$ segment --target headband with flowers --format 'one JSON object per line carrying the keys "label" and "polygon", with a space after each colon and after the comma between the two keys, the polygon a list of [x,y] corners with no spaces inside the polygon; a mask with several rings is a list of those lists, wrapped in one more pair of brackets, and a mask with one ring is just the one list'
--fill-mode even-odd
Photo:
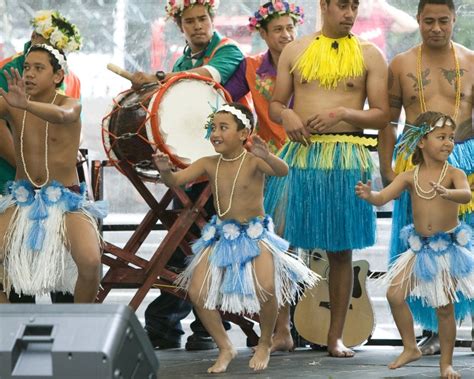
{"label": "headband with flowers", "polygon": [[172,18],[176,19],[176,18],[181,16],[185,8],[195,5],[202,5],[207,6],[211,14],[213,14],[215,10],[219,7],[219,0],[168,0],[165,8],[168,18]]}
{"label": "headband with flowers", "polygon": [[268,21],[274,17],[279,16],[287,15],[291,17],[296,23],[302,24],[304,21],[304,13],[303,8],[292,3],[276,0],[278,1],[273,1],[262,6],[261,6],[257,12],[255,12],[254,16],[249,18],[249,24],[248,26],[251,31],[255,31],[260,29],[264,21]]}
{"label": "headband with flowers", "polygon": [[407,130],[403,132],[403,133],[399,141],[396,145],[396,149],[401,156],[407,157],[411,155],[415,150],[423,136],[427,135],[437,128],[441,128],[445,126],[450,126],[454,128],[455,124],[449,116],[445,117],[441,117],[432,125],[425,123],[418,125],[414,125],[406,123]]}
{"label": "headband with flowers", "polygon": [[52,46],[57,49],[66,53],[75,51],[80,49],[82,44],[82,38],[77,27],[65,18],[59,11],[53,10],[44,10],[36,13],[34,17],[30,22],[33,27],[35,32],[47,39]]}

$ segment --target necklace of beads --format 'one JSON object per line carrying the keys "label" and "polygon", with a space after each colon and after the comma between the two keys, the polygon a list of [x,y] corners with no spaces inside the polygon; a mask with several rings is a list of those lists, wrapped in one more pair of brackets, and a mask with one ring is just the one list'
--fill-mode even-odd
{"label": "necklace of beads", "polygon": [[[419,182],[419,173],[420,165],[417,165],[414,171],[414,179],[415,191],[418,196],[423,199],[429,200],[433,199],[436,195],[436,190],[433,188],[427,191],[423,190],[420,185]],[[436,183],[438,186],[442,182],[446,175],[449,166],[447,162],[445,162],[440,174],[438,181]]]}
{"label": "necklace of beads", "polygon": [[[454,121],[456,121],[459,111],[461,100],[461,72],[459,62],[455,48],[454,44],[455,43],[451,42],[451,49],[453,54],[455,65],[455,73],[456,77],[455,82],[455,92],[456,90],[455,98],[454,113],[452,117]],[[424,90],[422,78],[422,45],[420,44],[418,48],[417,63],[417,79],[418,91],[420,102],[421,113],[427,112],[427,108],[425,99],[424,94]]]}
{"label": "necklace of beads", "polygon": [[[225,216],[230,210],[232,206],[232,201],[236,185],[237,180],[244,162],[246,156],[247,150],[243,149],[245,150],[235,158],[228,159],[220,155],[217,163],[215,177],[215,193],[217,209],[218,216],[221,217]],[[219,197],[218,176],[219,168],[221,161],[231,162],[239,159],[242,158],[232,185],[228,208],[223,212],[221,212]]]}
{"label": "necklace of beads", "polygon": [[[48,164],[48,138],[49,122],[46,120],[44,149],[45,153],[45,165],[46,177],[44,182],[40,184],[36,183],[31,177],[27,169],[26,161],[24,155],[24,138],[25,124],[27,111],[25,108],[24,112],[22,122],[20,138],[20,153],[24,171],[29,181],[35,186],[41,188],[45,186],[49,181],[50,174]],[[54,103],[57,97],[58,93],[56,92],[53,99],[50,104]],[[30,98],[28,96],[28,101]]]}

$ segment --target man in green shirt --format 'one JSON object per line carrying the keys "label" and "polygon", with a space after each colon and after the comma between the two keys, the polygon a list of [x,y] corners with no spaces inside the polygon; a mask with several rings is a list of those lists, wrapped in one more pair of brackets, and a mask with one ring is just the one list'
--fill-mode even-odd
{"label": "man in green shirt", "polygon": [[[132,88],[137,89],[146,84],[166,80],[183,72],[189,72],[210,78],[223,85],[227,82],[244,58],[243,54],[234,42],[215,31],[213,23],[214,12],[218,5],[218,0],[196,0],[193,5],[184,6],[184,2],[167,2],[166,9],[168,16],[175,21],[185,38],[186,44],[183,54],[175,63],[171,72],[167,73],[160,71],[155,74],[149,74],[141,72],[134,73],[132,77]],[[145,312],[145,327],[153,346],[162,349],[179,347],[183,330],[180,322],[190,313],[192,306],[189,302],[168,293],[164,292],[148,306]],[[216,346],[196,315],[196,320],[190,325],[193,333],[187,340],[186,349],[192,350],[212,349]],[[184,253],[178,248],[168,263],[168,267],[172,266],[178,270],[182,270],[186,266]],[[194,202],[206,184],[196,184],[187,193]],[[206,205],[207,214],[212,216],[215,212],[211,199]],[[224,323],[226,329],[230,328],[230,324]],[[198,235],[200,230],[194,230]]]}

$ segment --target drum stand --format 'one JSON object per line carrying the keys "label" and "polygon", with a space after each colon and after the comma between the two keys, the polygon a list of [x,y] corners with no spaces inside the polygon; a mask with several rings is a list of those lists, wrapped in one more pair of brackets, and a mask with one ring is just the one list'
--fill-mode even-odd
{"label": "drum stand", "polygon": [[[192,254],[190,242],[198,237],[191,234],[190,229],[194,223],[201,228],[206,224],[204,207],[211,194],[209,183],[194,203],[181,188],[169,188],[159,201],[151,193],[129,163],[121,160],[118,165],[148,205],[151,208],[123,248],[104,241],[102,264],[109,266],[109,270],[102,279],[97,302],[103,302],[112,288],[139,288],[128,305],[136,311],[151,287],[158,288],[181,298],[186,298],[186,292],[173,286],[177,274],[165,268],[167,263],[178,246],[188,255]],[[136,255],[140,247],[154,227],[159,219],[168,232],[149,261]],[[258,337],[253,329],[253,322],[244,317],[233,314],[223,313],[223,318],[237,324],[247,336],[247,344],[252,347],[258,343]],[[102,166],[101,161],[93,161],[93,172],[94,194],[101,190],[98,186]],[[173,199],[178,199],[184,205],[179,211],[166,209]]]}

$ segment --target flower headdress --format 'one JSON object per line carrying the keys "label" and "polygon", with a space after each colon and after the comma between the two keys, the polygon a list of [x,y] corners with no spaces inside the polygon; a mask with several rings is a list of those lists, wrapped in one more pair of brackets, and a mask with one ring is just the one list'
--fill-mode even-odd
{"label": "flower headdress", "polygon": [[304,21],[304,12],[302,7],[297,6],[293,3],[289,3],[284,1],[276,0],[261,6],[257,12],[255,12],[254,16],[249,18],[249,28],[252,32],[260,29],[263,22],[268,20],[276,16],[280,16],[287,15],[291,17],[296,23],[302,24]]}
{"label": "flower headdress", "polygon": [[445,126],[445,125],[455,127],[455,124],[449,116],[443,116],[439,118],[431,125],[425,122],[419,125],[405,124],[408,128],[408,129],[404,131],[399,141],[395,146],[398,152],[402,156],[406,157],[410,156],[414,152],[420,141],[423,137],[431,132],[437,128],[441,128]]}
{"label": "flower headdress", "polygon": [[44,10],[36,13],[34,18],[30,22],[33,27],[35,32],[48,40],[53,47],[61,51],[68,52],[72,52],[80,49],[82,44],[82,38],[77,27],[65,18],[59,11],[51,10]]}
{"label": "flower headdress", "polygon": [[57,61],[61,68],[64,72],[66,75],[68,72],[68,68],[66,60],[63,54],[52,46],[45,44],[35,44],[30,47],[26,54],[27,55],[29,54],[32,48],[40,48],[52,54]]}
{"label": "flower headdress", "polygon": [[165,9],[168,18],[172,18],[175,19],[181,16],[185,8],[195,5],[202,5],[207,6],[211,15],[213,15],[215,10],[219,7],[219,0],[168,0]]}

